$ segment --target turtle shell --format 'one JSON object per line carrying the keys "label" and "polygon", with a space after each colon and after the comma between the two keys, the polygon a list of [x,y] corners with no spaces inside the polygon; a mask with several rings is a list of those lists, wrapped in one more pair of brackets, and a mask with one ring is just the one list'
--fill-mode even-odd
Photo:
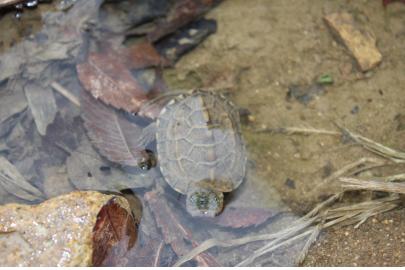
{"label": "turtle shell", "polygon": [[239,114],[234,105],[222,95],[214,92],[196,90],[186,94],[180,95],[170,101],[162,110],[157,120],[157,129],[156,138],[160,169],[166,181],[172,188],[181,193],[186,194],[190,184],[197,182],[221,192],[229,192],[237,188],[242,182],[245,176],[247,158],[244,144],[241,133]]}

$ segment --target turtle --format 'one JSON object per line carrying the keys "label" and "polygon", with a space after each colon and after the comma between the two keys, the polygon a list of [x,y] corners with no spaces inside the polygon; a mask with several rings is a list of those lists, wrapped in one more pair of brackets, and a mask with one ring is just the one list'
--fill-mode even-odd
{"label": "turtle", "polygon": [[142,130],[141,143],[144,147],[152,141],[156,142],[157,163],[148,155],[138,163],[140,167],[146,169],[154,165],[158,167],[165,181],[171,188],[180,193],[186,195],[186,211],[193,216],[214,217],[222,211],[224,206],[224,192],[230,192],[238,188],[245,178],[247,159],[245,144],[242,135],[238,109],[232,102],[218,91],[196,89],[178,94],[170,94],[149,102],[142,107],[137,115],[146,115],[153,110],[157,116],[149,116],[155,120]]}

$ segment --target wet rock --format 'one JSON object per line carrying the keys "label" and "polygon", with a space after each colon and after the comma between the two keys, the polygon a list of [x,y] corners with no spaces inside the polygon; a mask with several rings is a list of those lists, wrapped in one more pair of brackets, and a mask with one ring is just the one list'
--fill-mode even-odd
{"label": "wet rock", "polygon": [[343,43],[351,53],[356,60],[360,68],[363,72],[372,69],[381,62],[382,58],[381,54],[376,46],[376,39],[373,33],[360,28],[355,22],[353,16],[345,11],[341,13],[335,13],[325,16],[324,19],[337,39]]}
{"label": "wet rock", "polygon": [[94,191],[82,192],[78,191],[54,198],[37,205],[8,204],[0,207],[0,265],[5,266],[83,266],[100,265],[104,258],[110,250],[117,250],[117,247],[131,248],[136,241],[136,226],[127,201],[123,197],[114,195],[105,195]]}

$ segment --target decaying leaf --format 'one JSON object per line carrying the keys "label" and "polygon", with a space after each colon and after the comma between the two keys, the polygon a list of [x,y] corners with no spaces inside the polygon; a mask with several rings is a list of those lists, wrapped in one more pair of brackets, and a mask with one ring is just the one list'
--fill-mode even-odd
{"label": "decaying leaf", "polygon": [[14,195],[19,198],[30,201],[34,201],[39,200],[43,198],[42,192],[28,182],[24,178],[13,164],[12,164],[4,157],[0,156],[0,186],[9,193]]}
{"label": "decaying leaf", "polygon": [[133,45],[127,48],[123,48],[120,53],[120,57],[126,60],[126,66],[131,69],[138,69],[152,67],[161,66],[165,66],[169,65],[168,60],[161,55],[159,53],[151,43],[144,41],[146,42],[141,42]]}
{"label": "decaying leaf", "polygon": [[143,85],[133,77],[126,65],[125,60],[121,60],[118,54],[109,49],[104,49],[107,51],[100,53],[90,53],[86,62],[78,64],[77,67],[78,76],[85,89],[91,93],[96,99],[100,99],[105,103],[119,109],[123,109],[129,112],[137,112],[141,106],[148,98],[148,91],[151,87],[147,85]]}
{"label": "decaying leaf", "polygon": [[75,189],[74,188],[69,180],[66,170],[64,166],[59,167],[53,166],[41,166],[41,170],[43,175],[43,191],[47,198],[51,198],[54,197],[71,192]]}
{"label": "decaying leaf", "polygon": [[173,6],[166,18],[157,23],[156,29],[148,34],[148,39],[153,42],[154,42],[184,26],[194,20],[198,19],[202,15],[209,10],[216,4],[220,2],[220,0],[180,0]]}
{"label": "decaying leaf", "polygon": [[211,34],[216,32],[217,28],[216,20],[210,20],[202,19],[188,25],[177,31],[172,35],[166,38],[164,38],[156,44],[156,47],[159,52],[173,64],[183,55],[197,46],[206,38]]}
{"label": "decaying leaf", "polygon": [[137,237],[138,226],[130,210],[122,207],[117,199],[113,197],[107,204],[103,206],[98,215],[96,223],[93,230],[93,244],[94,248],[92,261],[94,266],[109,265],[110,258],[114,258],[124,256],[135,244]]}
{"label": "decaying leaf", "polygon": [[9,132],[15,122],[15,117],[25,110],[28,106],[22,90],[17,84],[17,82],[13,80],[10,80],[7,86],[10,90],[6,89],[0,89],[0,99],[2,102],[0,108],[0,137]]}
{"label": "decaying leaf", "polygon": [[70,180],[77,189],[82,190],[94,190],[117,191],[129,188],[147,188],[153,183],[153,179],[144,174],[139,174],[135,175],[127,174],[120,169],[112,166],[103,160],[93,148],[88,140],[84,138],[79,147],[71,153],[66,162],[68,175]]}
{"label": "decaying leaf", "polygon": [[[160,229],[166,244],[170,244],[175,253],[179,256],[186,254],[192,247],[197,246],[197,244],[193,239],[191,231],[183,224],[181,224],[178,218],[170,208],[168,204],[157,191],[150,191],[145,194],[144,197],[152,211],[156,221],[157,225]],[[209,267],[210,266],[220,266],[214,257],[208,253],[203,253],[196,256],[195,259],[199,266]]]}
{"label": "decaying leaf", "polygon": [[52,89],[49,87],[42,87],[38,82],[31,81],[26,84],[24,88],[26,97],[35,122],[39,133],[44,136],[46,133],[47,126],[53,122],[55,118],[57,112],[57,108],[55,98]]}
{"label": "decaying leaf", "polygon": [[405,0],[382,0],[383,4],[384,7],[391,3],[396,2],[400,2],[405,4]]}
{"label": "decaying leaf", "polygon": [[82,93],[81,97],[81,101],[83,112],[82,116],[87,131],[92,143],[99,150],[101,154],[111,161],[123,165],[137,167],[140,162],[146,159],[149,159],[148,153],[144,151],[144,148],[139,141],[142,133],[142,128],[126,119],[116,111],[106,106],[86,93]]}
{"label": "decaying leaf", "polygon": [[211,223],[224,227],[233,228],[245,228],[251,226],[257,226],[263,223],[269,219],[281,212],[274,209],[252,208],[247,208],[225,207],[221,214],[213,218],[207,218],[206,220]]}

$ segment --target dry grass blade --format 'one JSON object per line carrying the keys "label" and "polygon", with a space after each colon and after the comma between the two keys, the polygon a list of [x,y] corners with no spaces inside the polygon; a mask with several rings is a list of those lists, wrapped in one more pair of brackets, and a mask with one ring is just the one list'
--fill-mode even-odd
{"label": "dry grass blade", "polygon": [[287,235],[289,235],[294,232],[298,232],[307,227],[315,220],[315,217],[309,219],[305,218],[305,220],[301,219],[296,221],[292,226],[279,232],[270,234],[265,234],[253,236],[249,236],[230,240],[221,240],[213,238],[205,241],[185,255],[178,260],[174,266],[177,267],[192,259],[199,254],[213,247],[231,247],[238,246],[253,242],[259,241],[270,240],[279,238],[283,238]]}
{"label": "dry grass blade", "polygon": [[279,238],[271,242],[267,245],[259,250],[260,251],[255,251],[253,255],[249,256],[249,257],[235,266],[240,267],[247,266],[252,263],[253,263],[255,259],[263,255],[273,251],[282,246],[284,246],[292,243],[312,233],[312,230],[307,230],[295,236],[294,236],[286,239],[287,240],[281,241],[279,240],[283,240]]}
{"label": "dry grass blade", "polygon": [[404,181],[405,181],[405,174],[396,174],[398,175],[394,175],[382,177],[373,177],[374,180],[382,181],[387,182]]}
{"label": "dry grass blade", "polygon": [[290,135],[297,134],[301,134],[308,135],[313,134],[328,135],[341,136],[342,134],[341,132],[333,131],[326,130],[313,128],[297,127],[283,127],[281,128],[264,128],[255,130],[255,132],[262,133],[280,133]]}
{"label": "dry grass blade", "polygon": [[352,178],[340,178],[341,182],[348,183],[341,186],[348,189],[362,189],[376,191],[382,191],[396,193],[405,194],[405,183],[401,183],[385,182],[373,180],[363,180]]}
{"label": "dry grass blade", "polygon": [[298,257],[296,264],[299,265],[304,261],[308,253],[311,246],[317,239],[321,231],[321,226],[317,225],[313,230],[312,233],[305,244]]}
{"label": "dry grass blade", "polygon": [[[275,250],[280,247],[290,244],[309,235],[310,235],[298,259],[303,260],[307,251],[319,234],[321,230],[345,222],[346,225],[357,223],[357,227],[368,218],[377,214],[391,210],[397,207],[400,203],[399,197],[395,195],[371,201],[364,202],[332,209],[327,208],[342,197],[343,193],[333,195],[325,201],[319,204],[309,213],[295,222],[288,228],[282,230],[276,233],[238,238],[239,239],[225,240],[211,239],[207,240],[200,245],[189,252],[179,259],[174,266],[180,266],[191,259],[195,256],[213,247],[232,247],[246,244],[257,241],[271,240],[272,241],[255,251],[253,254],[237,265],[240,266],[246,266],[253,262],[257,258]],[[316,225],[315,228],[310,226]]]}
{"label": "dry grass blade", "polygon": [[[340,169],[336,171],[329,176],[320,181],[311,191],[310,194],[312,194],[317,193],[319,188],[344,175],[354,175],[352,174],[357,173],[361,170],[365,170],[361,167],[365,167],[366,163],[370,163],[372,168],[385,165],[386,164],[382,161],[378,159],[374,158],[362,158],[354,162],[348,164],[344,166]],[[357,170],[353,171],[351,171],[355,169],[358,168]]]}
{"label": "dry grass blade", "polygon": [[344,128],[340,127],[340,128],[354,140],[358,143],[360,144],[367,149],[381,156],[389,159],[396,163],[401,163],[405,162],[405,153],[393,149],[367,138],[360,135],[354,133]]}

